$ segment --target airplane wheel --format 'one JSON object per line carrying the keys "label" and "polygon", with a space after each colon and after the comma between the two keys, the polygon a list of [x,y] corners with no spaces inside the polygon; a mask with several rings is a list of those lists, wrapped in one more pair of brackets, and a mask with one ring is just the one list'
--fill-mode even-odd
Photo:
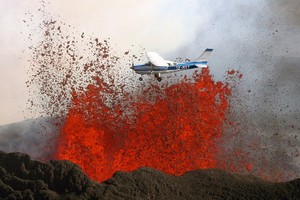
{"label": "airplane wheel", "polygon": [[161,79],[163,78],[159,77],[156,79],[160,82],[163,80]]}
{"label": "airplane wheel", "polygon": [[139,81],[143,81],[143,78],[141,77],[140,76]]}

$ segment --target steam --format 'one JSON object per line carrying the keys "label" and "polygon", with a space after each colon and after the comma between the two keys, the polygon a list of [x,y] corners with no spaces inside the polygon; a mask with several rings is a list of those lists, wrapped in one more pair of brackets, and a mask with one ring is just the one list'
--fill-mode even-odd
{"label": "steam", "polygon": [[[299,21],[300,17],[300,2],[295,0],[291,1],[268,1],[267,5],[269,22],[266,26],[273,32],[270,32],[271,37],[269,48],[272,54],[270,57],[272,61],[262,62],[262,66],[253,71],[261,74],[260,79],[253,86],[258,89],[253,91],[254,98],[250,101],[251,109],[247,118],[252,124],[256,128],[257,134],[261,134],[262,143],[266,144],[266,149],[262,150],[264,154],[268,154],[267,159],[274,161],[273,165],[284,170],[293,169],[296,178],[300,173],[300,159],[299,155],[300,149],[300,140],[298,137],[300,129],[299,125],[300,111],[300,92],[299,80],[300,74],[300,35],[296,33],[300,32],[300,25]],[[255,132],[255,129],[248,129]],[[268,152],[273,152],[272,155]]]}
{"label": "steam", "polygon": [[54,151],[53,145],[55,144],[55,139],[58,132],[58,128],[53,124],[52,120],[45,118],[39,118],[41,119],[30,120],[26,120],[21,122],[0,126],[0,150],[7,152],[21,152],[26,153],[32,156],[33,158],[45,160],[46,159],[50,159]]}
{"label": "steam", "polygon": [[[243,80],[237,89],[239,101],[233,101],[236,110],[233,115],[240,131],[228,130],[228,138],[224,145],[230,158],[235,157],[239,160],[240,155],[234,155],[236,149],[247,149],[244,160],[256,160],[255,166],[251,173],[258,174],[258,167],[265,166],[269,171],[270,175],[276,179],[274,171],[291,171],[290,177],[277,177],[277,179],[291,179],[299,176],[300,172],[300,141],[298,137],[300,128],[298,123],[300,116],[300,92],[299,80],[300,74],[300,37],[299,33],[300,27],[299,1],[266,1],[245,4],[231,8],[235,9],[215,21],[216,26],[205,32],[199,32],[198,37],[194,42],[207,41],[215,47],[214,59],[210,63],[213,72],[222,71],[221,66],[225,69],[229,66],[241,70],[244,75]],[[180,51],[190,54],[188,46]],[[224,4],[224,8],[231,4]],[[266,166],[266,160],[270,166]]]}

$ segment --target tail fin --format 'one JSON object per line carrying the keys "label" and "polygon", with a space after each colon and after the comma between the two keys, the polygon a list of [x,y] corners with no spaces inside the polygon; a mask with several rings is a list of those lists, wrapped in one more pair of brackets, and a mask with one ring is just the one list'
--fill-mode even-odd
{"label": "tail fin", "polygon": [[203,61],[208,61],[209,58],[213,50],[214,49],[207,49],[195,60],[200,62]]}

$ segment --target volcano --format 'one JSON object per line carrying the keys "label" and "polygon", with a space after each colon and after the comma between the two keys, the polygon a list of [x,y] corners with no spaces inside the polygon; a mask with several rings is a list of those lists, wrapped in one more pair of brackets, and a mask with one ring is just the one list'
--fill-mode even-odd
{"label": "volcano", "polygon": [[[42,11],[45,18],[40,24],[42,39],[38,44],[34,43],[30,48],[32,55],[30,62],[29,77],[26,83],[29,90],[29,108],[32,112],[41,111],[41,115],[57,119],[58,131],[51,135],[52,140],[46,148],[51,152],[50,156],[43,159],[68,160],[80,166],[84,172],[94,181],[101,182],[109,179],[118,171],[131,172],[145,166],[161,171],[171,176],[182,176],[189,171],[203,169],[221,169],[233,172],[241,172],[258,175],[268,180],[292,180],[299,174],[288,176],[294,169],[288,166],[289,162],[282,160],[272,162],[271,156],[278,156],[278,151],[272,151],[270,157],[267,153],[257,156],[256,149],[267,147],[260,141],[258,136],[249,134],[250,130],[240,130],[238,117],[243,115],[242,108],[243,96],[239,96],[234,84],[244,77],[240,72],[232,70],[226,72],[222,80],[217,81],[211,73],[209,67],[198,71],[164,77],[163,81],[159,83],[148,77],[142,82],[138,82],[138,77],[130,71],[131,58],[141,59],[143,50],[139,50],[135,47],[122,52],[114,49],[109,39],[102,39],[69,30],[64,23],[54,19]],[[236,139],[238,135],[248,134],[245,138],[240,137],[240,141]],[[276,163],[288,163],[280,166]]]}

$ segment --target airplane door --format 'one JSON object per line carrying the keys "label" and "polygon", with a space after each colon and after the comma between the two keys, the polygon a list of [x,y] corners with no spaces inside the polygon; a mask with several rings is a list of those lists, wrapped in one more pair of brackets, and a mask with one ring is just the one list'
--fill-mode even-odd
{"label": "airplane door", "polygon": [[154,66],[151,62],[151,73],[153,73]]}

